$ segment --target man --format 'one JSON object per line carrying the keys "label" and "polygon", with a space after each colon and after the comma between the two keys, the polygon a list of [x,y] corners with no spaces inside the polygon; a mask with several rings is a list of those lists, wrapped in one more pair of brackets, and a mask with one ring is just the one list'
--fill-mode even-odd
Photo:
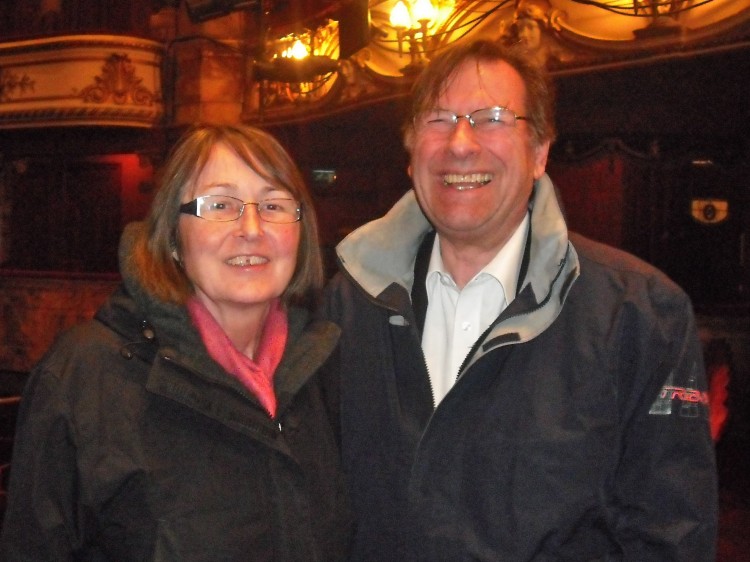
{"label": "man", "polygon": [[704,370],[690,303],[686,295],[659,271],[627,254],[569,233],[545,165],[554,133],[551,95],[547,77],[518,51],[480,40],[438,55],[416,83],[412,117],[405,134],[414,188],[385,216],[355,231],[337,247],[342,273],[331,282],[327,297],[327,313],[341,325],[343,455],[359,520],[353,559],[371,561],[547,561],[552,560],[713,561],[717,514],[715,464],[707,420]]}

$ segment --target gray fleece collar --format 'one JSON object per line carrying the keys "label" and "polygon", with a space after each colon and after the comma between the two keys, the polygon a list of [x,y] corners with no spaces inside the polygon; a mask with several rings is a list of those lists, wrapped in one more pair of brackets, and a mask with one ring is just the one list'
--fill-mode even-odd
{"label": "gray fleece collar", "polygon": [[[419,246],[424,236],[432,227],[420,209],[414,191],[410,190],[382,217],[364,225],[347,236],[337,247],[337,255],[343,266],[352,278],[371,296],[378,297],[386,287],[396,282],[410,292],[413,282],[414,260]],[[567,228],[550,179],[545,173],[535,184],[535,193],[531,207],[531,239],[529,268],[519,290],[529,283],[539,303],[546,297],[562,263],[568,254]]]}

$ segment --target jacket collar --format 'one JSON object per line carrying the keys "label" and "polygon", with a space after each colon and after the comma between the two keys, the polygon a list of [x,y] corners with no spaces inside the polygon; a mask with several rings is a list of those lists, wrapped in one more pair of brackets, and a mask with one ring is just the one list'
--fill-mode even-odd
{"label": "jacket collar", "polygon": [[[120,353],[138,356],[154,365],[150,374],[153,384],[159,377],[160,369],[155,366],[167,358],[170,364],[180,366],[186,370],[182,381],[177,381],[174,370],[167,370],[168,376],[159,387],[167,395],[169,387],[174,389],[174,398],[187,395],[178,385],[205,384],[234,389],[234,394],[255,399],[239,381],[229,375],[209,356],[185,306],[161,301],[145,290],[139,279],[141,275],[131,266],[132,260],[128,259],[140,230],[145,228],[145,223],[131,223],[125,228],[120,245],[120,266],[123,284],[97,312],[96,318],[121,336],[126,343]],[[288,311],[289,332],[284,356],[274,375],[274,385],[277,396],[279,416],[297,393],[332,353],[338,343],[340,330],[334,323],[311,319],[311,313],[304,308],[291,306]],[[202,400],[193,405],[197,408],[201,404],[207,405],[210,401]]]}
{"label": "jacket collar", "polygon": [[[579,262],[575,250],[569,242],[567,227],[551,181],[545,173],[536,183],[530,204],[531,218],[531,234],[528,243],[528,265],[525,275],[519,282],[518,301],[505,312],[483,340],[485,348],[508,341],[525,341],[536,336],[557,317],[570,287],[579,274]],[[359,228],[346,237],[337,247],[337,254],[342,268],[370,297],[383,300],[393,292],[395,283],[410,293],[414,280],[414,262],[420,243],[432,227],[420,209],[413,190],[404,195],[386,215]],[[519,311],[525,313],[523,317],[518,316]],[[526,315],[533,312],[533,319]]]}
{"label": "jacket collar", "polygon": [[382,217],[364,225],[351,233],[337,246],[337,256],[342,266],[355,281],[370,295],[377,298],[390,285],[394,282],[410,291],[414,274],[413,270],[415,257],[422,239],[432,228],[417,203],[414,191],[410,190]]}
{"label": "jacket collar", "polygon": [[[377,298],[392,283],[397,283],[410,292],[414,279],[413,273],[415,257],[422,239],[433,228],[418,205],[414,191],[410,190],[383,217],[366,224],[349,234],[337,247],[337,254],[343,268],[370,296]],[[530,259],[528,270],[519,287],[519,291],[529,283],[538,302],[545,297],[556,273],[554,265],[561,263],[568,251],[567,228],[550,179],[545,173],[536,183],[531,207],[531,222]]]}

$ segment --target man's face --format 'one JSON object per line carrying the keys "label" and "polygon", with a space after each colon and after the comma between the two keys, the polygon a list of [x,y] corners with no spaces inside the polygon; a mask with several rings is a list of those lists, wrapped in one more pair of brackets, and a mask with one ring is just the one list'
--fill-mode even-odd
{"label": "man's face", "polygon": [[[411,154],[410,173],[420,205],[442,238],[455,245],[477,245],[486,250],[500,248],[509,238],[525,215],[534,180],[544,173],[550,143],[535,145],[528,121],[518,120],[514,126],[483,131],[473,129],[467,119],[461,118],[452,130],[444,134],[436,134],[417,124]],[[459,115],[466,115],[481,109],[496,106],[508,108],[520,116],[526,115],[525,87],[519,74],[505,62],[477,63],[471,59],[460,66],[437,101],[437,107]]]}

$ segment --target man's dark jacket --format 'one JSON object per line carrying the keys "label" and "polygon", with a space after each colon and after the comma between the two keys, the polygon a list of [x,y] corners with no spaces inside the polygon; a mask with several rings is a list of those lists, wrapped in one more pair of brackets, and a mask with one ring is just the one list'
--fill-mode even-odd
{"label": "man's dark jacket", "polygon": [[570,238],[551,183],[545,175],[537,184],[531,208],[531,226],[516,297],[470,352],[453,387],[435,409],[420,341],[426,297],[421,293],[430,246],[422,242],[431,229],[410,191],[386,216],[352,233],[337,247],[342,271],[328,288],[328,315],[341,326],[343,460],[350,479],[358,525],[353,561],[581,561],[599,560],[712,562],[717,524],[717,495],[714,455],[707,422],[706,389],[701,352],[688,296],[661,273],[631,255],[579,237]]}

